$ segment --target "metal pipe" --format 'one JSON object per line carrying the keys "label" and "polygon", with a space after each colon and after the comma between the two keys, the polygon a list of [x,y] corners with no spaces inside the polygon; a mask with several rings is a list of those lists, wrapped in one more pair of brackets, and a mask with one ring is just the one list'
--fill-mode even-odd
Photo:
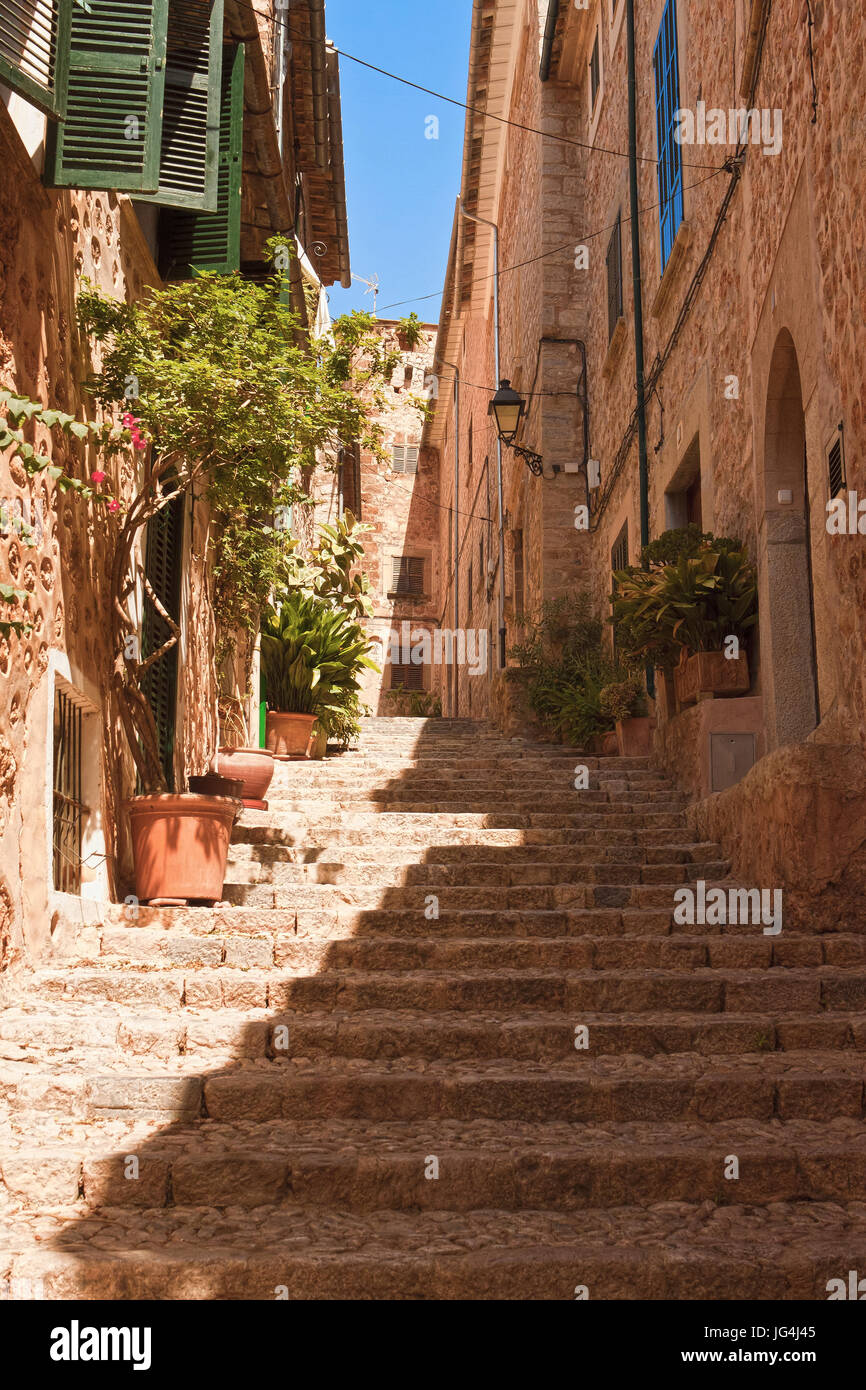
{"label": "metal pipe", "polygon": [[[642,288],[636,124],[635,25],[634,0],[626,0],[628,112],[628,142],[630,209],[636,374],[636,405],[639,461],[640,519],[641,547],[646,547],[649,541],[649,515],[648,476]],[[647,669],[647,682],[650,695],[654,695],[654,679],[652,668]]]}
{"label": "metal pipe", "polygon": [[[448,366],[454,373],[455,437],[454,472],[454,497],[452,579],[454,598],[454,608],[452,630],[456,634],[459,627],[459,570],[460,548],[459,520],[460,512],[459,492],[460,470],[460,369],[457,365],[443,358],[437,358],[434,365]],[[459,663],[455,660],[453,664],[451,699],[451,717],[459,717]]]}
{"label": "metal pipe", "polygon": [[[499,668],[504,669],[506,662],[506,631],[504,613],[505,552],[504,533],[504,513],[502,459],[502,442],[497,432],[496,448],[497,456],[497,472],[499,555],[498,615],[499,631]],[[461,214],[468,220],[489,226],[493,232],[494,268],[493,284],[494,294],[494,376],[498,387],[500,376],[500,321],[499,298],[499,230],[496,223],[477,215],[470,214],[465,208],[461,199],[459,203]]]}
{"label": "metal pipe", "polygon": [[560,0],[549,0],[542,46],[542,50],[539,71],[540,81],[545,82],[549,78],[553,47]]}

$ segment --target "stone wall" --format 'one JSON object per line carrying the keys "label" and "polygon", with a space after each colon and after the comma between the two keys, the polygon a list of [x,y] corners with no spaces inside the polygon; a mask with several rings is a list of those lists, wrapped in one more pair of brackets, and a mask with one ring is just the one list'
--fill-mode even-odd
{"label": "stone wall", "polygon": [[[44,477],[31,481],[16,462],[0,460],[0,497],[39,510],[43,535],[36,548],[25,547],[12,531],[0,536],[0,580],[29,591],[24,615],[33,626],[29,634],[0,640],[0,971],[43,954],[50,944],[53,906],[51,863],[52,728],[55,680],[65,681],[85,700],[87,776],[91,791],[88,835],[93,847],[81,892],[94,901],[129,891],[129,852],[119,806],[135,784],[109,690],[112,657],[105,614],[107,564],[119,523],[105,511],[58,492]],[[159,279],[128,198],[113,193],[48,190],[39,180],[39,141],[27,148],[5,106],[0,102],[0,382],[2,386],[85,418],[80,385],[89,365],[75,322],[75,297],[84,277],[114,297],[132,299]],[[194,533],[186,564],[185,658],[182,664],[177,762],[189,772],[202,770],[215,744],[215,699],[211,667],[212,619],[208,601],[206,507],[197,502]],[[38,442],[52,451],[53,462],[82,479],[96,464],[79,446],[46,437]],[[122,501],[132,495],[135,462],[131,455],[110,466],[108,485]]]}

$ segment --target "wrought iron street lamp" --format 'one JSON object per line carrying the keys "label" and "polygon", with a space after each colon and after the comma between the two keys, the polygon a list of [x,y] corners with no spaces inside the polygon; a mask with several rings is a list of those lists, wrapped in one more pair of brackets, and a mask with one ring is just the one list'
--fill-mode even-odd
{"label": "wrought iron street lamp", "polygon": [[512,388],[509,380],[503,379],[488,408],[488,414],[494,415],[499,439],[526,463],[533,475],[541,477],[543,470],[542,456],[524,446],[515,443],[521,420],[526,410],[526,403],[519,393]]}

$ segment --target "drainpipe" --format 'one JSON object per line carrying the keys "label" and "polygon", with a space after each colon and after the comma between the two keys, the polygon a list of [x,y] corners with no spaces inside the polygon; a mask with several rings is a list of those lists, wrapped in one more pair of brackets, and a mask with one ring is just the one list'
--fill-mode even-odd
{"label": "drainpipe", "polygon": [[[640,515],[641,548],[649,543],[648,472],[642,289],[636,123],[635,28],[634,0],[626,0],[628,111],[628,138],[630,213],[636,373],[636,405],[639,463]],[[647,685],[650,696],[654,696],[654,675],[652,668],[647,667]]]}
{"label": "drainpipe", "polygon": [[[499,667],[504,670],[506,663],[506,631],[504,613],[504,596],[505,562],[503,485],[502,462],[502,442],[497,433],[496,448],[497,468],[499,566],[498,607],[499,641]],[[470,221],[489,226],[493,232],[494,266],[494,356],[494,377],[498,387],[500,376],[500,322],[499,299],[499,230],[497,224],[484,218],[467,212],[461,199],[459,203],[461,214]]]}
{"label": "drainpipe", "polygon": [[559,10],[560,0],[549,0],[542,46],[542,50],[539,71],[540,81],[545,82],[549,79],[553,45]]}
{"label": "drainpipe", "polygon": [[[459,519],[460,445],[460,369],[456,364],[440,359],[442,365],[449,367],[454,373],[455,441],[454,470],[454,505],[453,566],[452,578],[454,597],[454,620],[453,629],[455,636],[459,628],[459,567],[460,545]],[[452,684],[452,717],[459,717],[459,663],[456,659],[453,663]]]}

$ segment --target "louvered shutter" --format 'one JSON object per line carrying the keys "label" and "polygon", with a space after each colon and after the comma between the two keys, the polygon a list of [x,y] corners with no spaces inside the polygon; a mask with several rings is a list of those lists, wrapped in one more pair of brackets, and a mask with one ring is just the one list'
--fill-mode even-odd
{"label": "louvered shutter", "polygon": [[161,122],[165,75],[167,0],[87,0],[87,5],[74,3],[71,16],[64,119],[48,128],[45,182],[51,186],[116,189],[131,192],[156,190],[158,183]]}
{"label": "louvered shutter", "polygon": [[222,61],[223,0],[173,0],[168,9],[167,50],[158,190],[155,194],[144,195],[143,200],[170,206],[215,212],[217,203]]}
{"label": "louvered shutter", "polygon": [[397,593],[419,595],[424,593],[424,562],[423,557],[404,556],[399,557],[395,556],[393,560],[393,569],[392,574],[393,584],[392,591]]}
{"label": "louvered shutter", "polygon": [[242,176],[244,56],[244,45],[226,45],[223,49],[222,62],[217,201],[215,213],[167,210],[161,218],[161,240],[165,249],[164,274],[167,278],[185,278],[196,270],[229,273],[240,268],[241,186]]}
{"label": "louvered shutter", "polygon": [[65,99],[70,19],[73,0],[1,0],[0,5],[0,80],[48,114],[62,114]]}
{"label": "louvered shutter", "polygon": [[398,445],[394,444],[392,448],[392,470],[397,473],[415,475],[418,470],[419,446]]}
{"label": "louvered shutter", "polygon": [[[149,582],[164,608],[179,623],[184,509],[184,500],[182,495],[173,501],[148,522],[147,532],[145,570]],[[176,644],[147,670],[142,679],[142,690],[150,705],[156,723],[160,756],[169,787],[173,787],[173,760],[175,733],[178,677],[178,645]],[[146,657],[160,647],[170,637],[170,628],[145,596],[141,654]]]}
{"label": "louvered shutter", "polygon": [[423,667],[419,665],[391,664],[390,689],[400,687],[409,691],[424,691]]}

